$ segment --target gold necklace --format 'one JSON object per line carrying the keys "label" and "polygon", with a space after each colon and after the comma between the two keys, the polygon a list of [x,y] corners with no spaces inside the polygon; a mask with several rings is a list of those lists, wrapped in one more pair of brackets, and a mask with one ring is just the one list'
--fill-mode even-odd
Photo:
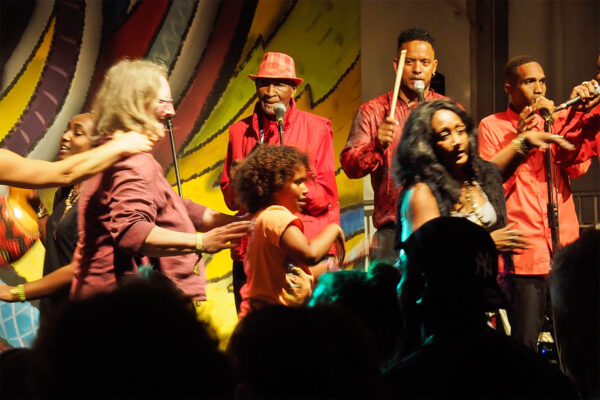
{"label": "gold necklace", "polygon": [[78,200],[80,195],[80,188],[74,186],[69,193],[65,201],[66,206],[64,212],[63,211],[63,216],[70,211],[75,204]]}
{"label": "gold necklace", "polygon": [[464,188],[459,199],[459,203],[463,205],[462,212],[466,214],[471,214],[475,215],[478,221],[478,224],[483,226],[485,224],[484,219],[483,213],[481,212],[481,208],[475,199],[475,192],[481,189],[477,181],[473,180],[474,181],[465,181],[463,186]]}
{"label": "gold necklace", "polygon": [[[77,202],[79,198],[80,194],[80,187],[73,186],[65,200],[65,209],[59,220],[58,225],[63,220],[65,216],[73,207]],[[55,240],[57,239],[57,232],[58,224],[52,232],[52,234]]]}

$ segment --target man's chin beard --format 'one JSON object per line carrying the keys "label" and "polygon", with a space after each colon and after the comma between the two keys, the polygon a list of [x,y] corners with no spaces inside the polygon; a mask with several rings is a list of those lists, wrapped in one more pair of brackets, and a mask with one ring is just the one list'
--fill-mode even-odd
{"label": "man's chin beard", "polygon": [[274,107],[268,107],[263,104],[261,107],[261,109],[263,113],[266,117],[270,119],[274,119],[275,117]]}

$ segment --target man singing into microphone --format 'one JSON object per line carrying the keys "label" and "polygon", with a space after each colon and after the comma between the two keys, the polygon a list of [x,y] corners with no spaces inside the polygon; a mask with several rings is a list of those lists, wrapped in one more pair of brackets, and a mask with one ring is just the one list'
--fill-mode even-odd
{"label": "man singing into microphone", "polygon": [[[482,158],[493,162],[498,166],[503,177],[508,222],[513,224],[513,228],[522,232],[528,240],[530,247],[513,256],[514,266],[506,266],[499,277],[502,288],[506,291],[511,307],[509,318],[512,330],[511,334],[531,348],[537,351],[537,340],[544,323],[550,262],[554,252],[547,210],[548,196],[544,149],[551,151],[555,166],[556,202],[558,206],[559,236],[561,246],[565,245],[578,238],[579,228],[568,177],[579,177],[587,171],[590,162],[577,162],[573,156],[576,147],[561,137],[567,134],[571,137],[577,131],[582,114],[572,107],[554,114],[552,126],[554,134],[544,133],[544,120],[540,114],[549,113],[555,109],[554,102],[544,97],[546,93],[546,77],[540,64],[531,56],[519,56],[508,61],[504,70],[504,85],[506,93],[511,97],[507,111],[485,117],[479,124],[479,151]],[[574,88],[571,96],[590,97],[590,91],[586,83]]]}
{"label": "man singing into microphone", "polygon": [[[304,234],[310,241],[330,223],[340,224],[340,211],[334,165],[333,134],[330,121],[325,118],[297,109],[293,96],[303,79],[296,77],[294,60],[287,54],[272,52],[267,52],[263,57],[256,75],[248,75],[255,82],[258,100],[252,115],[233,124],[229,130],[229,142],[220,184],[225,201],[229,208],[244,213],[237,200],[231,182],[231,170],[242,159],[249,154],[258,143],[273,145],[283,144],[294,147],[308,155],[311,176],[306,183],[308,190],[306,205],[299,216],[304,225]],[[238,292],[246,280],[243,267],[243,262],[247,245],[247,236],[240,246],[232,250],[233,266],[233,283],[237,311],[242,300]],[[281,137],[277,118],[278,109],[283,111],[283,133]],[[318,276],[321,271],[313,271]]]}
{"label": "man singing into microphone", "polygon": [[374,196],[373,224],[377,230],[373,236],[370,252],[371,259],[394,263],[396,256],[394,250],[394,224],[396,220],[396,205],[400,190],[391,171],[394,152],[399,142],[404,125],[410,113],[419,103],[419,95],[426,101],[447,98],[434,92],[430,87],[430,82],[435,73],[438,62],[435,58],[433,37],[426,31],[419,29],[408,29],[399,34],[396,58],[393,59],[393,69],[397,71],[401,50],[407,51],[394,117],[389,117],[393,95],[393,91],[371,100],[361,106],[356,115],[345,146],[340,155],[341,166],[349,178],[362,178],[370,173]]}

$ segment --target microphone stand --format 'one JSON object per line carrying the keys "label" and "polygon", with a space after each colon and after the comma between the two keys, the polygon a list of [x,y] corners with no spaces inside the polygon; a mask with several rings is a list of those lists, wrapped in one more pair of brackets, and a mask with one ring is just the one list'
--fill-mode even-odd
{"label": "microphone stand", "polygon": [[174,141],[174,137],[172,127],[172,123],[171,118],[167,118],[166,123],[169,133],[170,140],[173,159],[174,163],[174,167],[176,179],[178,190],[180,197],[182,197],[182,190],[180,177],[179,173],[178,164],[175,145]]}
{"label": "microphone stand", "polygon": [[[553,169],[554,165],[552,161],[551,148],[549,146],[545,153],[546,172],[548,199],[547,209],[548,221],[551,232],[552,245],[551,250],[551,258],[553,258],[560,246],[559,222],[558,213],[558,205],[555,196],[553,181]],[[557,337],[555,321],[552,308],[548,307],[545,314],[551,321],[554,341],[559,367],[562,372],[566,373],[563,362],[564,357]],[[558,110],[555,110],[550,113],[546,113],[542,115],[544,119],[544,131],[548,133],[552,133],[552,115]],[[547,299],[550,305],[550,296],[548,291]]]}
{"label": "microphone stand", "polygon": [[283,119],[278,119],[278,128],[280,139],[280,145],[283,145],[283,134],[284,132]]}
{"label": "microphone stand", "polygon": [[[546,150],[545,157],[548,198],[547,211],[549,228],[551,232],[552,245],[551,252],[552,256],[554,256],[560,245],[558,209],[557,199],[555,197],[555,189],[553,183],[553,164],[552,160],[551,147]],[[548,113],[543,115],[544,121],[544,130],[548,133],[552,134],[551,115],[552,114]]]}

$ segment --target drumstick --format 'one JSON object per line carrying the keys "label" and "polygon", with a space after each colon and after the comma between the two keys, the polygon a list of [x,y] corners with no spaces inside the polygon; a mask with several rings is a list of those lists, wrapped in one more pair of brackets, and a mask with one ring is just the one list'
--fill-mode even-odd
{"label": "drumstick", "polygon": [[405,62],[407,50],[405,49],[401,51],[397,69],[396,77],[394,87],[393,97],[389,117],[394,118],[395,111],[399,89],[400,87],[401,79]]}

